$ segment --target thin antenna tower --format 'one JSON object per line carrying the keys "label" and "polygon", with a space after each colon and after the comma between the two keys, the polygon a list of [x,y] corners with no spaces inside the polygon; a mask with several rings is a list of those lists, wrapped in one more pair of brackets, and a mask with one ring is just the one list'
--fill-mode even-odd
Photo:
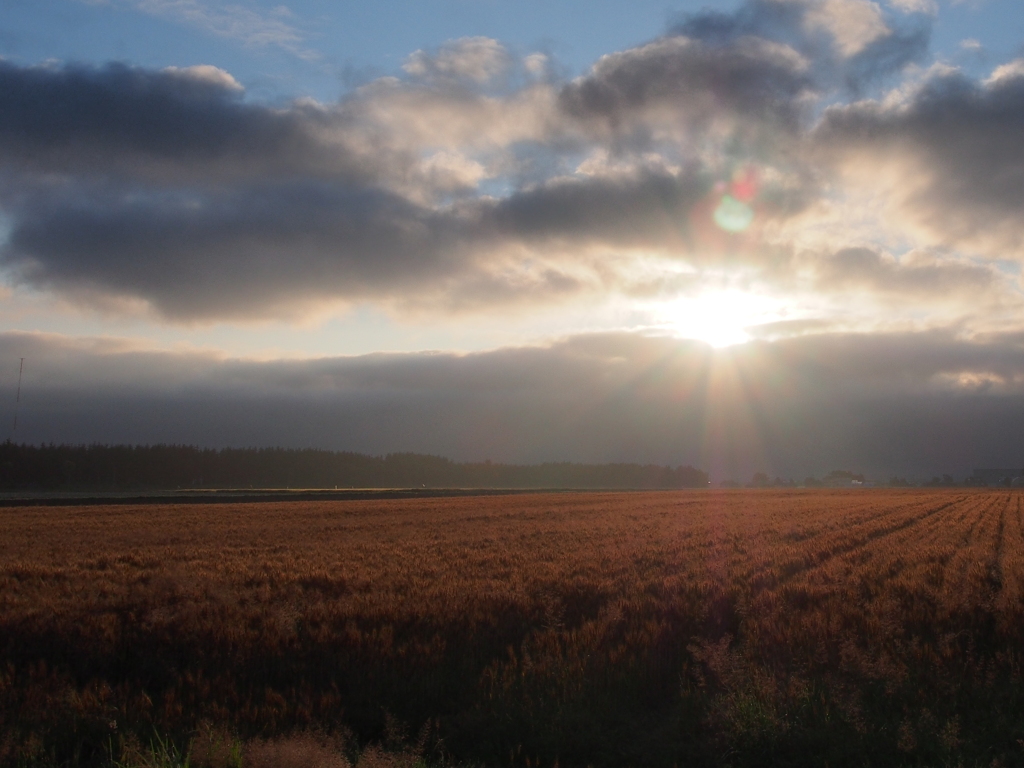
{"label": "thin antenna tower", "polygon": [[18,412],[20,401],[20,393],[24,363],[25,357],[20,358],[19,374],[16,399],[16,405],[12,430],[12,440],[17,426]]}

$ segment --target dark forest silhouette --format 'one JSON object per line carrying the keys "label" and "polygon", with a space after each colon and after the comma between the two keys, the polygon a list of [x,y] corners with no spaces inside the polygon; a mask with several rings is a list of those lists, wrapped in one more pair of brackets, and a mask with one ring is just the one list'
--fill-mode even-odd
{"label": "dark forest silhouette", "polygon": [[0,444],[0,489],[9,491],[38,490],[160,490],[198,488],[400,488],[413,487],[454,488],[666,488],[707,487],[708,474],[688,466],[673,467],[656,465],[547,463],[536,465],[515,465],[487,462],[462,464],[442,457],[402,452],[380,456],[312,449],[252,448],[207,449],[175,445],[130,446],[124,445],[27,445],[8,442]]}

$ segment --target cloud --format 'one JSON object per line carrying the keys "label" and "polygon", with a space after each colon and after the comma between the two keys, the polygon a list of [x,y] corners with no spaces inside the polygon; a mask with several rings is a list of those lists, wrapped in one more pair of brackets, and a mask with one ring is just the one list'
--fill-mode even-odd
{"label": "cloud", "polygon": [[567,85],[560,95],[560,105],[570,115],[585,125],[596,119],[612,130],[649,125],[650,118],[661,115],[675,127],[689,126],[691,130],[708,130],[714,122],[728,119],[763,121],[773,127],[792,127],[800,116],[802,94],[813,84],[809,72],[810,62],[790,47],[755,37],[742,37],[725,45],[709,44],[698,38],[681,35],[664,38],[635,49],[602,57],[587,75]]}
{"label": "cloud", "polygon": [[3,252],[18,281],[74,295],[92,291],[124,297],[143,296],[168,317],[234,317],[287,313],[287,308],[344,297],[412,290],[446,262],[458,260],[457,220],[420,209],[382,191],[307,183],[252,186],[232,194],[207,198],[201,195],[139,195],[127,200],[81,189],[52,207],[37,205],[21,221]]}
{"label": "cloud", "polygon": [[897,74],[908,65],[925,58],[930,37],[930,23],[926,16],[892,17],[870,0],[748,0],[733,13],[706,11],[686,17],[675,29],[678,33],[719,45],[728,44],[751,38],[772,40],[789,46],[813,63],[810,72],[818,88],[827,92],[841,87],[857,93],[878,82]]}
{"label": "cloud", "polygon": [[478,84],[485,84],[508,69],[512,63],[512,58],[498,41],[487,37],[466,37],[446,43],[436,52],[432,54],[419,49],[408,57],[402,68],[405,72],[418,78],[464,81],[468,81]]}
{"label": "cloud", "polygon": [[[636,289],[629,253],[710,267],[723,262],[761,266],[768,257],[754,240],[746,245],[708,223],[712,180],[702,173],[639,172],[626,175],[559,179],[496,199],[475,199],[437,209],[375,187],[324,181],[281,181],[238,188],[125,194],[102,184],[43,191],[39,200],[23,194],[15,209],[17,222],[0,254],[15,282],[88,300],[104,293],[122,300],[142,297],[164,316],[182,320],[224,317],[281,316],[335,300],[395,300],[409,306],[467,308]],[[764,217],[787,214],[766,204],[760,211]]]}
{"label": "cloud", "polygon": [[559,82],[547,58],[519,57],[489,37],[465,38],[410,55],[398,76],[377,78],[329,105],[306,100],[273,106],[253,102],[229,73],[208,65],[154,71],[124,65],[23,67],[0,61],[0,265],[13,286],[56,293],[82,304],[143,306],[160,318],[181,322],[295,317],[319,308],[368,301],[404,312],[500,312],[511,306],[583,304],[616,296],[638,301],[669,300],[717,283],[794,303],[794,316],[855,315],[854,299],[878,312],[870,327],[905,327],[911,304],[922,328],[971,315],[974,331],[1004,326],[995,315],[1019,304],[1015,272],[984,265],[978,258],[1016,253],[1020,237],[1018,92],[1024,79],[1013,61],[982,82],[943,68],[906,70],[925,54],[930,20],[922,14],[862,0],[749,0],[732,13],[704,12],[682,19],[662,38],[602,57],[581,77]]}
{"label": "cloud", "polygon": [[543,346],[509,348],[467,355],[429,353],[257,362],[201,352],[159,352],[130,341],[19,334],[0,334],[0,361],[26,356],[18,439],[63,442],[168,442],[217,446],[276,445],[381,452],[411,450],[465,459],[528,462],[549,460],[686,462],[711,470],[714,478],[746,479],[756,470],[800,478],[841,467],[876,475],[952,473],[963,477],[974,466],[1020,464],[1019,433],[1024,424],[1024,345],[1019,334],[965,339],[950,331],[903,334],[817,334],[714,351],[700,343],[622,333],[575,336]]}
{"label": "cloud", "polygon": [[[539,299],[538,284],[561,285],[561,293],[583,285],[547,263],[543,253],[566,241],[574,248],[661,247],[682,237],[679,221],[701,193],[700,181],[648,176],[623,182],[571,182],[524,192],[507,199],[438,212],[386,192],[334,184],[288,183],[250,187],[233,195],[163,195],[108,198],[103,189],[73,190],[66,198],[28,206],[3,251],[8,267],[19,282],[74,295],[92,291],[123,297],[144,296],[165,316],[181,318],[265,315],[332,300],[414,295],[419,304],[429,304],[433,295],[440,304],[473,305],[503,297],[505,302],[528,295]],[[502,261],[501,252],[532,253],[531,266],[522,266],[514,253]],[[578,253],[570,263],[586,265]],[[480,294],[465,294],[470,285]]]}
{"label": "cloud", "polygon": [[810,6],[805,17],[805,25],[811,30],[822,29],[831,34],[841,55],[847,58],[854,56],[878,40],[891,34],[891,31],[884,22],[881,8],[875,3],[862,0],[824,0],[816,5]]}
{"label": "cloud", "polygon": [[933,15],[937,13],[939,8],[937,0],[889,0],[889,4],[894,8],[905,13],[920,13]]}
{"label": "cloud", "polygon": [[849,247],[841,250],[818,262],[817,276],[820,288],[828,290],[859,288],[878,294],[888,294],[900,300],[910,297],[951,298],[969,295],[987,294],[990,299],[1000,281],[996,272],[991,268],[967,262],[960,263],[931,258],[924,254],[911,253],[898,260],[875,249],[863,247]]}
{"label": "cloud", "polygon": [[230,74],[210,66],[171,68],[157,72],[116,64],[98,68],[77,65],[24,67],[0,61],[0,170],[20,173],[17,185],[39,180],[45,183],[54,178],[122,177],[125,184],[221,183],[229,178],[261,178],[278,175],[360,175],[359,158],[330,139],[331,117],[315,105],[297,104],[284,111],[245,103],[237,83]]}
{"label": "cloud", "polygon": [[547,70],[550,63],[550,57],[546,54],[538,52],[528,54],[524,57],[523,62],[524,68],[531,74],[535,76],[542,76]]}
{"label": "cloud", "polygon": [[214,85],[228,90],[239,91],[244,91],[244,87],[228,72],[220,68],[210,65],[195,65],[188,67],[181,68],[174,66],[165,67],[162,71],[166,73],[196,80]]}
{"label": "cloud", "polygon": [[[441,150],[413,157],[394,107],[425,96],[419,89],[372,88],[333,108],[301,104],[278,110],[244,103],[231,76],[211,67],[151,72],[122,66],[21,68],[1,63],[0,157],[8,175],[0,199],[13,225],[0,253],[14,281],[79,298],[143,299],[165,316],[177,319],[281,315],[318,303],[365,298],[425,301],[436,293],[439,306],[476,305],[498,298],[534,300],[608,282],[594,263],[595,253],[617,248],[690,249],[701,240],[687,218],[705,198],[712,180],[701,169],[635,169],[624,173],[548,179],[497,199],[478,195],[451,205],[438,204],[438,195],[472,189],[489,171],[472,153]],[[471,115],[492,99],[451,97]],[[541,99],[536,109],[551,108],[558,114],[554,101]],[[444,109],[446,91],[435,97],[434,108]],[[470,285],[481,291],[477,298],[464,292]]]}
{"label": "cloud", "polygon": [[1012,84],[1014,81],[1024,77],[1024,59],[1018,59],[999,66],[993,71],[989,78],[984,81],[984,85],[991,87],[998,87],[1003,84]]}
{"label": "cloud", "polygon": [[998,67],[988,79],[980,83],[955,70],[939,69],[917,87],[889,98],[830,107],[815,135],[820,151],[840,161],[853,188],[884,189],[904,225],[916,226],[937,245],[964,248],[999,258],[1024,256],[1024,228],[1021,224],[1024,207],[1024,152],[1019,137],[1024,129],[1024,72],[1017,61]]}
{"label": "cloud", "polygon": [[317,59],[319,54],[305,46],[306,35],[288,20],[294,17],[286,6],[278,6],[267,14],[242,5],[201,0],[122,0],[125,4],[152,15],[175,20],[198,27],[216,36],[237,40],[251,46],[274,46],[304,59]]}

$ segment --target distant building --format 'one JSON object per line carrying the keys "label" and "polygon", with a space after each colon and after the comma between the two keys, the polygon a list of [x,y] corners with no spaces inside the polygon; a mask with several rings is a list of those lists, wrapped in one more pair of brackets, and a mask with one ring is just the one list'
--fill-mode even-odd
{"label": "distant building", "polygon": [[874,484],[861,480],[839,477],[827,477],[821,482],[825,487],[834,488],[855,488],[874,487]]}
{"label": "distant building", "polygon": [[1024,472],[1021,468],[975,468],[969,480],[972,485],[996,486],[1011,485],[1016,478],[1020,478]]}
{"label": "distant building", "polygon": [[863,474],[858,474],[844,470],[834,470],[822,480],[822,484],[827,487],[838,488],[859,488],[864,486],[865,482],[865,478]]}

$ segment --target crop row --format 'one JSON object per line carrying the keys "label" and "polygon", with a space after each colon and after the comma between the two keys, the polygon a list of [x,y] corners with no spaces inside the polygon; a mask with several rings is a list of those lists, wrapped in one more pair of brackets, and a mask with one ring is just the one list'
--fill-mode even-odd
{"label": "crop row", "polygon": [[1021,497],[1016,491],[778,491],[557,494],[385,501],[7,509],[0,520],[0,761],[99,765],[122,745],[157,732],[183,745],[205,726],[251,741],[311,731],[360,743],[379,741],[395,721],[416,733],[428,725],[432,757],[487,764],[634,765],[791,765],[1013,764],[1024,760],[1020,648],[1024,648],[1024,537]]}

